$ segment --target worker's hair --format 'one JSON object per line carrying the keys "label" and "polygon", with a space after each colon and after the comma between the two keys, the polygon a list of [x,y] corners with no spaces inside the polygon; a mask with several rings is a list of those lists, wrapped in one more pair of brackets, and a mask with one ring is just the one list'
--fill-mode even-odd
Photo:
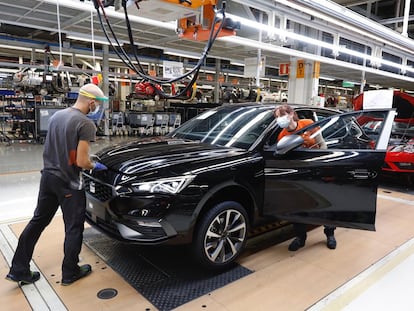
{"label": "worker's hair", "polygon": [[298,121],[299,119],[296,112],[294,110],[291,106],[287,104],[283,104],[283,105],[278,106],[275,111],[275,115],[276,115],[276,111],[279,111],[279,115],[282,116],[286,114],[294,113],[293,118],[294,121]]}

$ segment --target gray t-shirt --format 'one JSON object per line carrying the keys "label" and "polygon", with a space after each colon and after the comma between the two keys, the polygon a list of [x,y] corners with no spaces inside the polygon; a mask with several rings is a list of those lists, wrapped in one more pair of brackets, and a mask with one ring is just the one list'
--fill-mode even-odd
{"label": "gray t-shirt", "polygon": [[80,110],[70,107],[57,112],[49,119],[48,132],[46,137],[43,155],[44,166],[43,170],[53,174],[67,182],[70,188],[81,190],[83,187],[83,181],[81,171],[82,169],[76,165],[76,156],[78,143],[80,140],[91,141],[95,140],[96,127],[92,120],[86,117]]}

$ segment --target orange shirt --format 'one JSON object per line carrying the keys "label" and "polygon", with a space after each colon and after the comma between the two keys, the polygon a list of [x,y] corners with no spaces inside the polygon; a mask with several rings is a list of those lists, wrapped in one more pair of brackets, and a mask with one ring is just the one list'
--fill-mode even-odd
{"label": "orange shirt", "polygon": [[303,128],[315,122],[312,121],[314,120],[308,119],[301,119],[297,121],[297,126],[295,130],[291,131],[288,131],[287,128],[285,128],[279,133],[278,137],[278,141],[285,136],[290,135]]}

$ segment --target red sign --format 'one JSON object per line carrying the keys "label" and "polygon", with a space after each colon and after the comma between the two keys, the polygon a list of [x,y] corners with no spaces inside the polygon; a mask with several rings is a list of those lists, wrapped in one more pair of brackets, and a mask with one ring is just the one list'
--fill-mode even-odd
{"label": "red sign", "polygon": [[284,64],[279,64],[279,76],[285,76],[289,75],[289,63],[282,63]]}

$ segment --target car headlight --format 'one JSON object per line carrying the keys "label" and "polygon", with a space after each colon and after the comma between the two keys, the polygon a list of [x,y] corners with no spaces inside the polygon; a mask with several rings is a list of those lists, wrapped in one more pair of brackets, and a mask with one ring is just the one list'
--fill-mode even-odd
{"label": "car headlight", "polygon": [[151,181],[136,183],[131,184],[131,185],[135,191],[141,191],[153,193],[163,193],[174,194],[178,193],[183,189],[193,180],[195,176],[190,175],[188,176],[184,176],[169,178],[162,179]]}

